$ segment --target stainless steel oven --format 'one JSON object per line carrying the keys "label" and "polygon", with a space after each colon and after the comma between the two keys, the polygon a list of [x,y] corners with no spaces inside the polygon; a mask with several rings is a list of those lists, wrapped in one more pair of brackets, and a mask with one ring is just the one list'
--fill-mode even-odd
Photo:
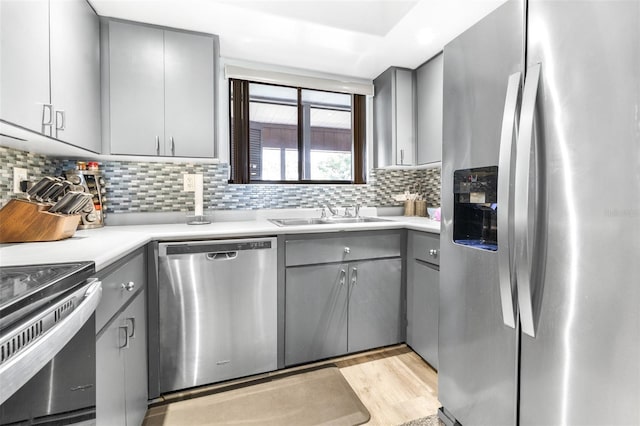
{"label": "stainless steel oven", "polygon": [[101,296],[101,283],[95,278],[90,278],[96,273],[93,262],[4,267],[0,268],[0,384],[0,424],[71,424],[95,419],[95,311]]}

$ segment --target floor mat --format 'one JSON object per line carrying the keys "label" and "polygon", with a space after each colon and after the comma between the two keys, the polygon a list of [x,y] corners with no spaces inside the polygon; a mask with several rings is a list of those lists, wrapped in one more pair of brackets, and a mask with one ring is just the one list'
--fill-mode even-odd
{"label": "floor mat", "polygon": [[437,414],[430,416],[426,417],[410,421],[411,422],[404,423],[400,426],[445,426],[439,419]]}
{"label": "floor mat", "polygon": [[338,369],[333,366],[281,377],[276,377],[268,381],[214,394],[172,403],[155,410],[155,414],[145,420],[145,426],[234,425],[262,425],[266,426],[301,425],[337,425],[353,426],[365,423],[370,419],[370,414]]}

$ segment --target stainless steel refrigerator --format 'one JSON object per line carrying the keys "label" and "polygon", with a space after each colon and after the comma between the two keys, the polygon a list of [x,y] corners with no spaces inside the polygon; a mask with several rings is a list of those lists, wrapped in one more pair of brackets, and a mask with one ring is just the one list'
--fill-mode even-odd
{"label": "stainless steel refrigerator", "polygon": [[443,406],[441,418],[467,425],[640,425],[640,1],[536,1],[510,0],[444,48],[444,100],[440,314],[439,323],[439,398]]}

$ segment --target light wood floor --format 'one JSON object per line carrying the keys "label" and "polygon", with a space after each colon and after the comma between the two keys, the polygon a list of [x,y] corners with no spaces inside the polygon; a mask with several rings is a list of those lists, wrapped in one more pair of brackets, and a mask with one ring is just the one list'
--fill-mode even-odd
{"label": "light wood floor", "polygon": [[[335,364],[370,412],[372,418],[366,425],[373,426],[394,426],[416,419],[436,414],[440,404],[437,398],[437,373],[419,356],[404,344],[337,358],[257,376],[246,379],[214,385],[187,392],[168,395],[157,401],[163,404],[182,399],[196,396],[200,393],[206,394],[212,390],[236,385],[251,380],[277,375],[324,364]],[[144,424],[149,426],[158,424],[158,418],[165,408],[161,405],[148,410]]]}
{"label": "light wood floor", "polygon": [[440,404],[437,398],[438,391],[437,384],[437,373],[419,356],[409,348],[403,345],[400,347],[362,355],[350,360],[334,361],[344,376],[371,414],[371,419],[366,425],[377,426],[399,425],[408,421],[436,414]]}

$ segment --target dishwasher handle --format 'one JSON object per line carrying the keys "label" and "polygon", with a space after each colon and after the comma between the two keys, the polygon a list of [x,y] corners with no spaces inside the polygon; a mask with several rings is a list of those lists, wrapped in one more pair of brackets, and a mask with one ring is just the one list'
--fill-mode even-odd
{"label": "dishwasher handle", "polygon": [[232,260],[238,257],[238,251],[227,251],[225,252],[219,252],[207,253],[206,256],[208,260]]}

